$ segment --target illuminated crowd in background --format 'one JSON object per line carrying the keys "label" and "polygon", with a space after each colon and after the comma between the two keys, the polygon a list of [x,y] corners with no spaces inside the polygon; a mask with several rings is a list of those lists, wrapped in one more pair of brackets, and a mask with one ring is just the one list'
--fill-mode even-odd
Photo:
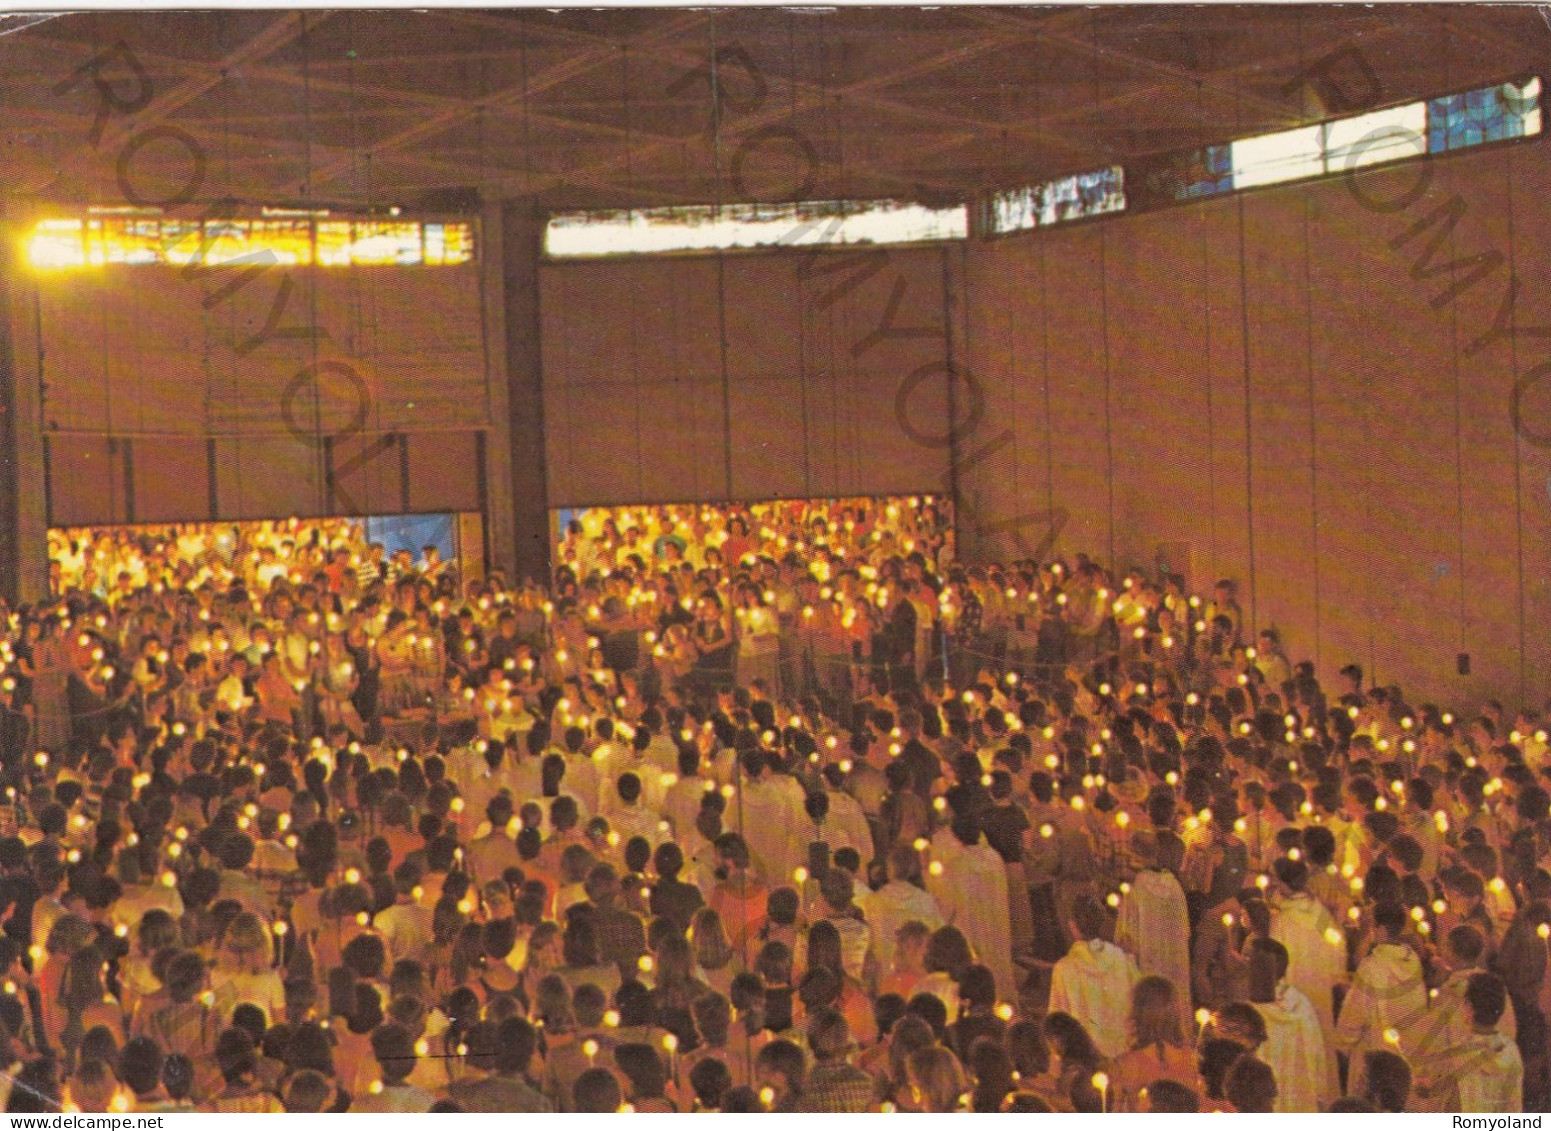
{"label": "illuminated crowd in background", "polygon": [[923,497],[587,510],[560,526],[549,587],[468,575],[430,550],[389,554],[346,519],[52,532],[52,597],[5,613],[0,639],[0,1085],[10,1112],[65,1111],[1466,1111],[1540,1110],[1547,1100],[1548,737],[1534,708],[1417,703],[1350,668],[1323,674],[1287,655],[1274,627],[1247,624],[1232,580],[1203,583],[1074,557],[981,566],[955,563],[949,507]]}

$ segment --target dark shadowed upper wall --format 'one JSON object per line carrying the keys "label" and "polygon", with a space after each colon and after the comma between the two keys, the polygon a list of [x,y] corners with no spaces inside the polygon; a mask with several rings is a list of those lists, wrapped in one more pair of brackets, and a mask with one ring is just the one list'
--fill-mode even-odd
{"label": "dark shadowed upper wall", "polygon": [[542,270],[544,406],[550,506],[825,497],[944,491],[947,481],[947,447],[920,442],[896,422],[896,398],[907,388],[911,416],[930,423],[945,416],[950,338],[944,293],[958,248],[892,248],[758,253],[549,263]]}
{"label": "dark shadowed upper wall", "polygon": [[113,266],[18,273],[10,296],[17,369],[42,391],[37,411],[46,444],[48,521],[55,525],[177,521],[479,509],[478,436],[490,425],[490,375],[483,335],[479,266],[279,269],[247,275],[243,269],[193,271],[164,266]]}

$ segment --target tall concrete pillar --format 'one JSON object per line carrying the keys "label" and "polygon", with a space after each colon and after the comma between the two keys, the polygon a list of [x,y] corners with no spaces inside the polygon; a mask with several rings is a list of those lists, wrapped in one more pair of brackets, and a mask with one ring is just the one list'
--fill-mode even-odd
{"label": "tall concrete pillar", "polygon": [[544,579],[550,570],[550,542],[544,421],[539,280],[545,216],[530,200],[504,203],[500,216],[505,348],[505,388],[509,421],[510,509],[513,537],[511,576]]}

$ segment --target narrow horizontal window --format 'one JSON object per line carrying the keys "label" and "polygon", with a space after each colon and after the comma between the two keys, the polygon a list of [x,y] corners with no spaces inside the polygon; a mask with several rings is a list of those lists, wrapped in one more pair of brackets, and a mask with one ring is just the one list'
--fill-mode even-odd
{"label": "narrow horizontal window", "polygon": [[1512,82],[1432,99],[1427,104],[1428,149],[1432,152],[1445,152],[1493,142],[1539,135],[1542,129],[1541,79],[1534,77],[1519,83]]}
{"label": "narrow horizontal window", "polygon": [[1124,171],[1119,165],[1069,176],[999,194],[992,198],[988,222],[991,231],[997,234],[1048,226],[1068,221],[1119,212],[1125,210]]}
{"label": "narrow horizontal window", "polygon": [[187,220],[104,209],[83,219],[65,218],[39,220],[27,242],[28,260],[34,268],[53,269],[116,264],[220,267],[236,265],[287,266],[317,264],[324,267],[449,265],[471,262],[474,252],[473,228],[470,223],[387,220],[316,219],[308,216]]}
{"label": "narrow horizontal window", "polygon": [[545,251],[553,259],[790,246],[911,243],[966,238],[968,230],[967,211],[963,205],[941,208],[900,201],[822,201],[782,204],[689,205],[624,211],[564,213],[551,218],[546,230]]}

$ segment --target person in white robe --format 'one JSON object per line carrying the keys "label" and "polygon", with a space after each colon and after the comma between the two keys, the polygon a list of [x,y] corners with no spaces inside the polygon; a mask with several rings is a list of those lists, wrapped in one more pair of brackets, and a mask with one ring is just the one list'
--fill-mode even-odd
{"label": "person in white robe", "polygon": [[876,891],[862,894],[855,900],[863,913],[871,933],[872,948],[882,972],[892,971],[898,931],[906,923],[917,920],[933,932],[947,922],[936,898],[920,886],[920,857],[910,845],[898,845],[891,851],[887,864],[889,880]]}
{"label": "person in white robe", "polygon": [[1108,916],[1104,908],[1092,896],[1079,896],[1074,906],[1072,926],[1074,941],[1067,955],[1054,964],[1048,1012],[1066,1012],[1082,1023],[1102,1055],[1113,1060],[1128,1049],[1128,1022],[1131,990],[1143,976],[1129,953],[1103,938]]}
{"label": "person in white robe", "polygon": [[1523,1061],[1516,1042],[1499,1031],[1509,1000],[1502,980],[1491,973],[1472,974],[1463,993],[1471,1030],[1457,1045],[1423,1062],[1423,1078],[1417,1082],[1424,1098],[1435,1100],[1437,1110],[1477,1114],[1517,1114],[1523,1111]]}
{"label": "person in white robe", "polygon": [[661,813],[671,824],[675,836],[680,838],[690,835],[694,829],[706,793],[717,789],[717,783],[708,776],[702,776],[702,766],[698,751],[689,743],[681,753],[676,774],[666,776],[673,778],[664,789]]}
{"label": "person in white robe", "polygon": [[756,871],[774,887],[791,883],[795,870],[806,862],[808,847],[803,830],[809,822],[804,809],[805,794],[800,784],[789,775],[765,773],[763,753],[751,749],[742,757],[743,769],[742,799],[735,794],[728,802],[723,824],[743,835],[752,855]]}
{"label": "person in white robe", "polygon": [[865,863],[874,856],[874,843],[872,832],[860,803],[839,788],[825,788],[823,795],[825,799],[823,820],[812,822],[809,840],[821,840],[828,844],[832,854],[846,847],[854,849]]}
{"label": "person in white robe", "polygon": [[1188,1031],[1190,982],[1190,923],[1184,891],[1176,875],[1183,861],[1184,845],[1178,836],[1164,830],[1149,838],[1139,838],[1132,843],[1139,854],[1150,856],[1154,866],[1138,872],[1120,903],[1115,942],[1134,956],[1142,974],[1163,976],[1174,985],[1183,1027]]}
{"label": "person in white robe", "polygon": [[1348,1094],[1363,1094],[1362,1065],[1364,1052],[1382,1050],[1406,1052],[1401,1036],[1415,1026],[1428,1008],[1428,996],[1421,963],[1415,951],[1401,940],[1408,924],[1405,909],[1397,903],[1382,903],[1373,911],[1378,941],[1357,968],[1350,991],[1343,1002],[1334,1037],[1334,1047],[1349,1056]]}
{"label": "person in white robe", "polygon": [[[585,812],[590,813],[598,812],[598,798],[601,785],[599,766],[590,758],[578,752],[570,752],[564,759],[564,791],[574,796],[582,803]],[[566,744],[570,747],[570,736]]]}
{"label": "person in white robe", "polygon": [[1290,962],[1286,980],[1304,994],[1313,1005],[1328,1036],[1334,1029],[1334,988],[1346,979],[1346,943],[1344,934],[1327,909],[1306,891],[1308,871],[1304,862],[1285,859],[1276,861],[1275,869],[1280,895],[1272,910],[1271,937],[1282,944],[1289,954]]}
{"label": "person in white robe", "polygon": [[620,774],[612,796],[602,810],[602,815],[608,819],[612,831],[617,832],[622,843],[638,836],[644,838],[654,847],[671,835],[671,828],[664,828],[656,810],[647,805],[642,795],[643,788],[640,776],[631,770]]}
{"label": "person in white robe", "polygon": [[961,930],[973,948],[978,961],[992,970],[999,994],[1010,998],[1017,990],[1012,960],[1011,919],[1006,869],[1000,855],[984,840],[977,821],[968,814],[955,815],[950,836],[934,838],[926,884],[949,922]]}
{"label": "person in white robe", "polygon": [[[1453,928],[1445,938],[1445,954],[1453,970],[1437,990],[1424,1017],[1401,1037],[1409,1058],[1419,1065],[1425,1065],[1470,1041],[1474,1032],[1472,1017],[1466,994],[1471,979],[1486,972],[1479,963],[1485,952],[1485,938],[1476,926],[1463,924]],[[1444,1112],[1452,1109],[1443,1105],[1452,1101],[1452,1095],[1437,1091],[1425,1096],[1419,1092],[1410,1108],[1415,1111]],[[1511,1043],[1517,1036],[1517,1021],[1512,1002],[1509,998],[1494,1030]]]}
{"label": "person in white robe", "polygon": [[1274,1108],[1276,1113],[1315,1113],[1337,1098],[1329,1067],[1330,1057],[1314,1006],[1302,992],[1284,981],[1290,959],[1284,946],[1272,939],[1257,939],[1250,954],[1250,1000],[1265,1022],[1267,1038],[1256,1055],[1272,1068],[1278,1087]]}
{"label": "person in white robe", "polygon": [[629,744],[620,740],[613,735],[611,720],[601,719],[599,724],[610,723],[608,735],[592,749],[589,760],[595,775],[593,786],[594,792],[586,798],[595,813],[604,813],[615,800],[615,792],[620,775],[632,770],[636,760],[634,752]]}

